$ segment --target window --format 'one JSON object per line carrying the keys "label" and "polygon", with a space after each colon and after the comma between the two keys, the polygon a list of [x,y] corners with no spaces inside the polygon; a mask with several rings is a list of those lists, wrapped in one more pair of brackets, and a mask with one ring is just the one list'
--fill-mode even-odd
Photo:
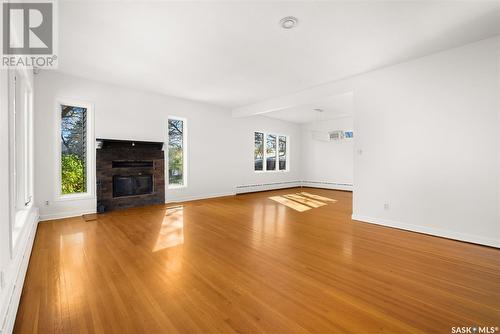
{"label": "window", "polygon": [[[289,160],[288,157],[288,137],[283,135],[259,132],[254,132],[254,171],[288,171]],[[265,139],[265,145],[264,142],[264,137]]]}
{"label": "window", "polygon": [[33,135],[32,120],[32,81],[23,73],[12,70],[8,72],[9,90],[10,145],[11,149],[10,162],[10,170],[12,183],[11,192],[11,222],[12,246],[16,245],[18,237],[27,220],[29,210],[32,206],[33,182],[32,133]]}
{"label": "window", "polygon": [[287,168],[287,158],[286,143],[287,141],[285,136],[279,136],[279,142],[278,146],[279,150],[279,170],[286,170]]}
{"label": "window", "polygon": [[87,118],[87,109],[82,107],[77,106],[61,105],[61,195],[87,193],[87,173],[86,171],[87,159],[86,155],[87,151],[86,142],[87,126],[86,122]]}
{"label": "window", "polygon": [[186,120],[172,117],[168,119],[168,184],[169,188],[173,188],[186,186],[186,142]]}
{"label": "window", "polygon": [[254,170],[257,171],[262,171],[263,169],[264,146],[264,134],[259,132],[255,132],[254,138],[255,142],[254,157]]}
{"label": "window", "polygon": [[266,169],[267,171],[276,170],[276,135],[274,135],[268,134],[266,138]]}
{"label": "window", "polygon": [[92,107],[90,104],[76,101],[60,101],[58,104],[58,114],[59,128],[57,141],[59,149],[58,156],[58,190],[57,194],[60,199],[74,199],[92,196],[93,192],[94,158],[93,152],[94,144],[92,114]]}

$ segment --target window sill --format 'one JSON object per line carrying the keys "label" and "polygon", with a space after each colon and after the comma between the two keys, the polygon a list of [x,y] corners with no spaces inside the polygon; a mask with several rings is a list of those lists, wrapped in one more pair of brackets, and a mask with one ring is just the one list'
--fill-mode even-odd
{"label": "window sill", "polygon": [[92,194],[88,193],[84,193],[82,194],[76,194],[62,195],[58,195],[55,200],[57,202],[63,202],[67,201],[80,200],[95,199],[95,196]]}
{"label": "window sill", "polygon": [[174,190],[187,188],[187,185],[169,185],[168,184],[167,189],[171,189]]}
{"label": "window sill", "polygon": [[288,170],[272,170],[268,171],[255,171],[253,172],[259,174],[264,173],[287,173],[290,171]]}

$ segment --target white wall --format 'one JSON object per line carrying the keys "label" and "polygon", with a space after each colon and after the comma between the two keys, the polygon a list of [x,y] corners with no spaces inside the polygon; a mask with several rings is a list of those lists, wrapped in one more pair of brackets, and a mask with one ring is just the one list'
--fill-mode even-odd
{"label": "white wall", "polygon": [[336,141],[320,141],[313,138],[311,131],[319,128],[326,131],[343,130],[353,130],[353,117],[350,116],[341,118],[322,121],[318,123],[308,123],[301,126],[302,133],[301,164],[303,185],[333,189],[352,190],[354,165],[353,167],[354,139],[347,139]]}
{"label": "white wall", "polygon": [[[188,136],[188,163],[187,188],[166,191],[167,201],[174,201],[230,194],[235,194],[235,186],[240,185],[280,182],[294,182],[300,180],[300,164],[298,159],[300,150],[300,127],[295,124],[258,116],[245,119],[234,119],[229,110],[176,98],[134,90],[88,80],[51,71],[42,71],[35,79],[37,113],[35,117],[36,160],[35,191],[40,212],[43,219],[75,215],[95,211],[95,199],[70,201],[55,201],[55,151],[54,134],[56,123],[56,114],[55,101],[58,97],[93,102],[95,114],[95,134],[97,138],[106,138],[157,141],[166,141],[167,116],[171,115],[187,118]],[[289,135],[291,143],[291,166],[289,173],[253,173],[253,134],[255,130],[275,132]]]}
{"label": "white wall", "polygon": [[[355,78],[352,83],[355,90],[355,149],[363,152],[355,155],[353,216],[361,220],[500,247],[500,72],[499,68],[500,52],[500,36],[374,72]],[[389,209],[384,209],[384,203],[389,203]]]}

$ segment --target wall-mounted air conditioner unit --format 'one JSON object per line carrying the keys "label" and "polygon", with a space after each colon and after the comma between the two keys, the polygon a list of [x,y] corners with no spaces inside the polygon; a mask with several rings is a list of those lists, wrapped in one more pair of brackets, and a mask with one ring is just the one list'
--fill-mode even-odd
{"label": "wall-mounted air conditioner unit", "polygon": [[312,135],[312,138],[315,140],[328,142],[331,141],[336,141],[344,139],[344,132],[341,130],[337,130],[335,131],[311,131]]}
{"label": "wall-mounted air conditioner unit", "polygon": [[328,133],[330,142],[331,141],[335,141],[344,139],[344,131],[340,130],[336,130],[338,131],[332,131]]}

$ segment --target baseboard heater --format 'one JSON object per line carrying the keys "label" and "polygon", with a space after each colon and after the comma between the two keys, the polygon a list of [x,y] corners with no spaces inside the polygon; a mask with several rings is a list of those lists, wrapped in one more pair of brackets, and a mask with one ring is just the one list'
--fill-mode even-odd
{"label": "baseboard heater", "polygon": [[302,181],[301,184],[306,187],[307,186],[332,189],[348,190],[352,190],[353,184],[345,183],[340,183],[321,181]]}
{"label": "baseboard heater", "polygon": [[236,194],[261,191],[277,189],[286,188],[296,187],[300,187],[301,185],[301,181],[288,181],[284,182],[278,182],[258,184],[244,185],[240,185],[236,186]]}
{"label": "baseboard heater", "polygon": [[344,183],[340,183],[321,181],[287,181],[285,182],[278,182],[258,184],[242,185],[236,186],[236,194],[240,194],[245,193],[262,191],[280,189],[284,188],[299,187],[313,187],[338,190],[343,190],[352,191],[353,184]]}

